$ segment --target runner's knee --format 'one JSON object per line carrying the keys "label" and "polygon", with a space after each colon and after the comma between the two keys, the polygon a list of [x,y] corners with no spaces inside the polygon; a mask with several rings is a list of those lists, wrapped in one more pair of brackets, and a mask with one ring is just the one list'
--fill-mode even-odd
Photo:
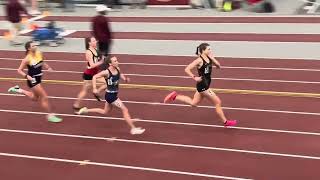
{"label": "runner's knee", "polygon": [[190,107],[197,107],[198,103],[193,101],[192,101],[190,105],[192,106]]}
{"label": "runner's knee", "polygon": [[221,106],[222,104],[221,100],[217,97],[216,99],[215,97],[215,105],[217,106]]}
{"label": "runner's knee", "polygon": [[39,100],[39,96],[37,96],[33,94],[31,97],[31,100],[34,101],[38,101]]}
{"label": "runner's knee", "polygon": [[44,102],[48,102],[48,97],[47,96],[43,96],[42,98],[41,96],[41,101]]}
{"label": "runner's knee", "polygon": [[108,114],[109,110],[110,109],[105,108],[103,112],[103,114],[106,114],[104,115]]}

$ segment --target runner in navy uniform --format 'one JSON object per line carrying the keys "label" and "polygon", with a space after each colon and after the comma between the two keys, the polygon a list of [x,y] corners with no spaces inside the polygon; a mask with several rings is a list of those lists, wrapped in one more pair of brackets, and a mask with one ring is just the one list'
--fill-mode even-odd
{"label": "runner in navy uniform", "polygon": [[[221,105],[221,101],[219,97],[210,89],[211,80],[212,66],[216,66],[217,68],[221,67],[219,62],[212,56],[210,45],[206,43],[202,43],[197,47],[197,51],[196,53],[199,57],[190,64],[185,68],[185,72],[196,81],[196,87],[197,91],[194,95],[193,99],[187,96],[178,94],[175,91],[169,94],[165,97],[164,102],[165,103],[176,100],[183,102],[192,106],[196,106],[200,103],[203,98],[206,98],[215,104],[217,114],[218,114],[221,120],[225,126],[235,126],[238,122],[235,120],[227,120],[222,109]],[[193,68],[197,68],[198,72],[198,76],[195,76],[192,72]]]}
{"label": "runner in navy uniform", "polygon": [[141,134],[146,130],[139,127],[135,127],[129,113],[128,109],[118,97],[119,86],[120,78],[125,81],[129,83],[129,78],[128,78],[124,75],[120,73],[119,63],[116,57],[111,57],[111,58],[107,60],[109,67],[105,70],[93,76],[92,82],[93,84],[93,93],[97,93],[98,92],[97,87],[97,79],[103,77],[104,77],[107,83],[105,98],[106,101],[104,109],[97,108],[91,109],[89,109],[85,107],[80,109],[78,113],[76,114],[85,114],[93,112],[102,114],[106,114],[111,110],[113,106],[120,108],[122,111],[124,119],[126,120],[131,129],[130,132],[132,134]]}

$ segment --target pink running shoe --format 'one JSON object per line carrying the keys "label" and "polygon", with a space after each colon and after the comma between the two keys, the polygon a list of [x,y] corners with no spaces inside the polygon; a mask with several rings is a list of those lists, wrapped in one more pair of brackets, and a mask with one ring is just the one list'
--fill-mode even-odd
{"label": "pink running shoe", "polygon": [[164,102],[164,103],[168,103],[170,101],[174,101],[176,99],[177,93],[178,92],[174,91],[172,92],[165,97]]}
{"label": "pink running shoe", "polygon": [[237,122],[236,120],[228,120],[224,123],[225,127],[229,127],[236,126]]}

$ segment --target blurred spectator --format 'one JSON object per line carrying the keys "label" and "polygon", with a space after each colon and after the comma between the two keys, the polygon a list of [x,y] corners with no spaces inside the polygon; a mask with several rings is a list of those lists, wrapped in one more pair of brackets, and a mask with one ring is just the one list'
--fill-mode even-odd
{"label": "blurred spectator", "polygon": [[267,0],[244,0],[242,4],[242,6],[245,10],[253,12],[261,13],[268,12],[272,12],[274,11],[274,7],[273,7],[272,3]]}
{"label": "blurred spectator", "polygon": [[22,6],[18,0],[9,0],[6,6],[6,17],[8,21],[12,24],[12,27],[10,29],[10,43],[13,45],[21,45],[22,43],[22,42],[18,40],[19,31],[23,30],[22,29],[22,19],[21,15],[22,13],[28,15],[29,15],[26,9]]}
{"label": "blurred spectator", "polygon": [[145,0],[130,0],[130,8],[134,8],[139,7],[142,9],[145,9],[147,4],[147,1]]}
{"label": "blurred spectator", "polygon": [[62,8],[64,8],[64,12],[74,12],[75,7],[74,2],[73,0],[63,0],[62,3]]}
{"label": "blurred spectator", "polygon": [[109,8],[116,9],[121,9],[122,8],[120,0],[105,0],[105,6],[106,4]]}
{"label": "blurred spectator", "polygon": [[189,3],[192,9],[193,8],[194,9],[203,8],[202,2],[199,0],[190,0]]}
{"label": "blurred spectator", "polygon": [[224,2],[224,0],[215,0],[215,7],[219,9],[220,10],[224,9],[223,8]]}
{"label": "blurred spectator", "polygon": [[31,12],[30,10],[29,14],[34,15],[40,15],[41,13],[38,9],[38,0],[31,0]]}
{"label": "blurred spectator", "polygon": [[96,8],[98,15],[93,18],[92,21],[92,32],[94,37],[98,40],[98,44],[99,52],[100,53],[105,57],[107,57],[109,53],[111,44],[112,42],[112,36],[109,23],[109,19],[105,16],[108,10],[110,10],[110,8],[109,8],[104,5],[98,5]]}
{"label": "blurred spectator", "polygon": [[195,9],[201,8],[212,9],[212,8],[216,7],[215,2],[214,0],[190,0],[190,6]]}

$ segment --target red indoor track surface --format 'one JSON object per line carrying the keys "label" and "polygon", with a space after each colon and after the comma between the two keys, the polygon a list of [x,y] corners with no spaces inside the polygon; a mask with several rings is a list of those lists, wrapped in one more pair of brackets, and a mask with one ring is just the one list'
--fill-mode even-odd
{"label": "red indoor track surface", "polygon": [[[87,116],[73,115],[72,104],[81,87],[77,85],[63,84],[44,84],[54,111],[65,120],[59,124],[48,123],[38,104],[20,96],[14,96],[6,93],[7,88],[17,84],[25,88],[25,82],[2,81],[0,88],[0,117],[0,162],[1,179],[44,179],[48,180],[81,179],[152,179],[156,180],[167,179],[183,180],[218,179],[288,179],[292,180],[315,179],[320,176],[318,168],[320,164],[320,145],[318,141],[320,134],[319,108],[320,104],[318,98],[261,95],[219,94],[222,100],[226,115],[239,121],[238,127],[226,129],[222,126],[209,103],[205,101],[197,108],[183,106],[177,102],[169,105],[162,104],[162,100],[169,91],[161,90],[133,89],[122,88],[119,96],[124,100],[133,117],[137,119],[137,125],[147,129],[146,133],[140,136],[131,136],[120,112],[116,110],[105,116],[94,114]],[[320,61],[282,60],[275,64],[271,60],[255,59],[230,59],[220,59],[227,68],[215,71],[214,78],[222,78],[214,80],[214,88],[241,89],[309,93],[316,93],[320,90],[317,82],[317,70],[320,66]],[[124,72],[131,74],[132,83],[139,84],[194,87],[190,79],[184,77],[183,68],[192,59],[180,57],[118,55],[120,62],[127,65],[121,65]],[[57,80],[80,81],[83,69],[82,54],[60,53],[46,53],[47,60],[55,70],[64,72],[50,72],[45,75],[45,80]],[[0,54],[1,77],[20,78],[15,71],[20,61],[14,58],[23,56],[23,52],[8,52]],[[83,105],[90,107],[103,107],[103,103],[95,101],[89,94]],[[251,77],[263,80],[282,80],[283,82],[270,81],[228,80],[223,78],[251,79]],[[245,61],[250,61],[247,68],[231,68],[243,65]],[[306,70],[284,70],[283,67],[292,69],[303,68]],[[161,66],[147,65],[145,64],[166,64]],[[183,94],[192,95],[191,91],[182,92]],[[152,78],[143,75],[160,75]],[[271,69],[249,69],[254,68],[273,68]]]}

